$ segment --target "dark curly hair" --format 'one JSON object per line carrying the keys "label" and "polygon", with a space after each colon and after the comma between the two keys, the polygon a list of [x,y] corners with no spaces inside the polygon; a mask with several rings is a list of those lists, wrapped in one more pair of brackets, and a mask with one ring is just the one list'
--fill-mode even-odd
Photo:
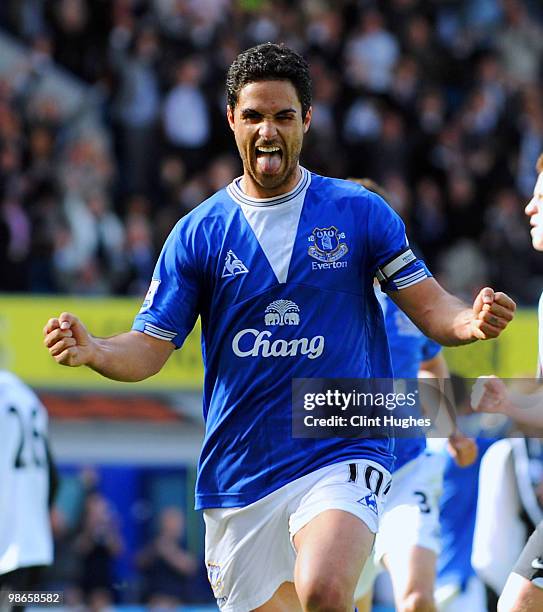
{"label": "dark curly hair", "polygon": [[227,101],[229,106],[234,109],[238,101],[239,92],[247,83],[266,80],[289,80],[296,89],[302,108],[302,118],[304,118],[311,105],[312,93],[312,87],[308,64],[303,57],[283,44],[264,43],[240,53],[229,68],[226,81]]}

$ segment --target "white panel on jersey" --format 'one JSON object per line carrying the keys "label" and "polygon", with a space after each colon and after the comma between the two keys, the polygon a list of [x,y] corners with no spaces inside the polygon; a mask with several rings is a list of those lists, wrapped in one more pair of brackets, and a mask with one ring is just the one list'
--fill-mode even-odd
{"label": "white panel on jersey", "polygon": [[260,199],[248,197],[241,190],[238,179],[228,186],[228,193],[239,205],[244,215],[267,258],[279,283],[286,282],[304,199],[311,180],[311,174],[301,167],[301,179],[292,191],[272,198]]}

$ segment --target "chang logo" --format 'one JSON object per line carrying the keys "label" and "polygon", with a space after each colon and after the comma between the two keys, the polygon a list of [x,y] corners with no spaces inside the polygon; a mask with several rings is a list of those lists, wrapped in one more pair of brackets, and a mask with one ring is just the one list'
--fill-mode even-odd
{"label": "chang logo", "polygon": [[300,320],[299,314],[300,310],[299,307],[293,302],[289,300],[281,299],[273,302],[265,309],[265,325],[270,326],[299,325]]}
{"label": "chang logo", "polygon": [[[272,332],[267,330],[245,329],[238,332],[234,337],[232,343],[232,350],[237,357],[294,357],[300,355],[313,359],[319,358],[323,354],[325,342],[324,336],[318,335],[312,338],[280,339],[272,340]],[[264,325],[269,326],[298,326],[300,322],[300,309],[295,303],[289,300],[280,299],[273,302],[266,308],[264,316]]]}

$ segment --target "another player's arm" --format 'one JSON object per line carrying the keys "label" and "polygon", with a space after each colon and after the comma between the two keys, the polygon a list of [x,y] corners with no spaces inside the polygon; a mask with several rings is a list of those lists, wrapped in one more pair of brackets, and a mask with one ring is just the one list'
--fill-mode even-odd
{"label": "another player's arm", "polygon": [[59,364],[73,367],[85,365],[106,377],[117,381],[133,382],[145,379],[159,372],[175,348],[171,341],[161,340],[140,332],[132,331],[108,338],[96,338],[91,335],[77,317],[69,313],[62,313],[59,317],[50,319],[44,329],[44,343],[50,354]]}
{"label": "another player's arm", "polygon": [[449,378],[450,374],[448,365],[441,351],[431,358],[420,362],[418,377],[421,378],[433,378],[442,379]]}
{"label": "another player's arm", "polygon": [[425,380],[423,384],[419,384],[421,401],[421,410],[427,415],[433,414],[432,405],[437,401],[441,405],[441,397],[446,395],[448,389],[445,386],[445,382],[450,376],[448,367],[441,351],[429,359],[420,362],[417,378]]}
{"label": "another player's arm", "polygon": [[504,382],[499,377],[491,376],[489,377],[480,377],[475,384],[471,396],[471,404],[473,409],[480,412],[501,413],[507,416],[519,424],[543,429],[543,389],[539,389],[532,394],[525,394],[508,389]]}
{"label": "another player's arm", "polygon": [[478,450],[477,443],[473,439],[466,436],[457,428],[456,420],[454,395],[450,381],[450,374],[448,366],[442,352],[440,352],[430,359],[421,362],[419,370],[419,378],[424,378],[427,380],[433,378],[439,380],[440,392],[445,396],[445,407],[448,411],[451,424],[451,429],[452,433],[448,436],[448,451],[456,463],[461,467],[466,467],[474,463],[478,455]]}
{"label": "another player's arm", "polygon": [[456,428],[453,410],[454,403],[452,399],[452,390],[451,386],[446,384],[450,376],[448,367],[441,351],[432,357],[426,360],[420,362],[417,378],[423,381],[419,386],[420,407],[423,413],[427,416],[437,418],[437,411],[445,410],[445,413],[439,415],[441,421],[446,417],[446,432],[453,432]]}
{"label": "another player's arm", "polygon": [[524,577],[512,571],[508,578],[503,591],[499,599],[497,608],[498,612],[510,612],[514,611],[523,612],[534,612],[543,609],[543,590]]}
{"label": "another player's arm", "polygon": [[428,278],[416,284],[398,291],[390,291],[389,295],[394,301],[426,335],[444,346],[454,346],[497,337],[513,318],[516,306],[513,300],[503,293],[494,291],[488,287],[481,290],[476,298],[471,308],[459,299],[445,291],[433,278]]}

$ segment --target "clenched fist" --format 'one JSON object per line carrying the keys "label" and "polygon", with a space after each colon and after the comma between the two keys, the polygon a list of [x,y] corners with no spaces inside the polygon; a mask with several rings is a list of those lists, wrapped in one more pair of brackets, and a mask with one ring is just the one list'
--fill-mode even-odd
{"label": "clenched fist", "polygon": [[77,317],[72,314],[64,312],[57,318],[53,318],[48,321],[44,328],[44,344],[48,349],[50,354],[58,364],[74,367],[89,364],[92,358],[94,349],[94,343],[92,338],[84,326]]}
{"label": "clenched fist", "polygon": [[480,291],[473,304],[473,310],[472,333],[475,338],[482,340],[494,338],[498,337],[512,319],[513,319],[516,306],[515,302],[503,292],[494,292],[492,288],[486,287]]}

